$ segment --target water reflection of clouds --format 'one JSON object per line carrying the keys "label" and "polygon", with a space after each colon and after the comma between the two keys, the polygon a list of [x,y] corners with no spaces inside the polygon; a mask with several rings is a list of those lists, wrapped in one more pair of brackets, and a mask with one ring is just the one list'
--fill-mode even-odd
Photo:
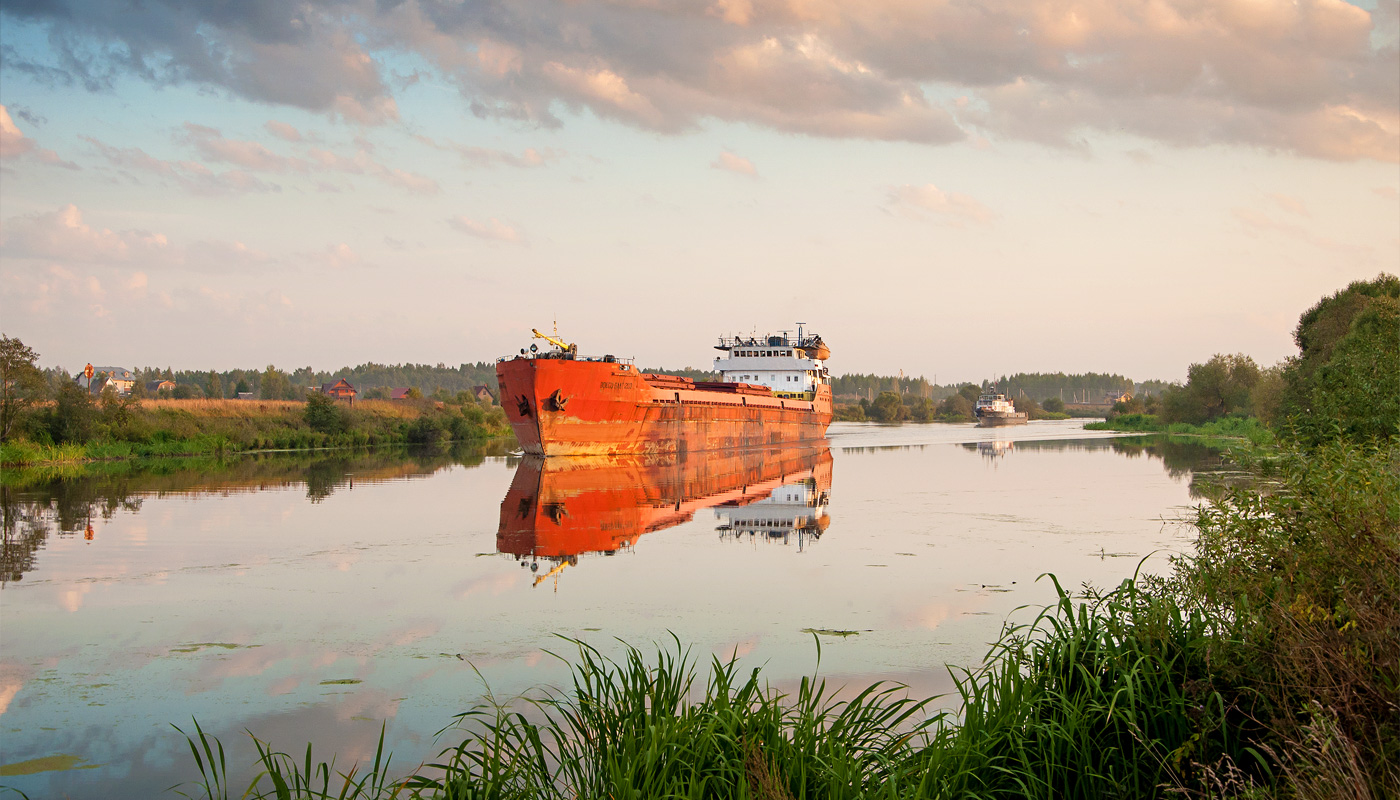
{"label": "water reflection of clouds", "polygon": [[186,696],[219,690],[228,679],[261,676],[275,667],[285,667],[289,661],[300,654],[283,644],[248,646],[222,653],[206,655],[202,652],[198,654],[200,659],[199,667],[189,679],[185,689]]}
{"label": "water reflection of clouds", "polygon": [[59,604],[64,610],[70,613],[77,613],[82,607],[85,596],[93,589],[93,583],[82,583],[71,589],[63,590],[60,595]]}
{"label": "water reflection of clouds", "polygon": [[388,645],[393,646],[405,646],[437,634],[441,629],[441,622],[434,620],[422,620],[417,623],[390,633]]}
{"label": "water reflection of clouds", "polygon": [[23,687],[27,678],[33,675],[33,669],[19,664],[4,662],[0,662],[0,715],[4,714],[8,709],[11,702]]}
{"label": "water reflection of clouds", "polygon": [[477,594],[484,593],[494,596],[498,596],[508,591],[524,578],[524,574],[519,571],[502,571],[504,572],[491,573],[463,581],[455,585],[451,590],[451,594],[458,599],[465,599]]}
{"label": "water reflection of clouds", "polygon": [[893,615],[896,623],[906,628],[918,628],[928,630],[934,630],[950,618],[953,612],[952,608],[948,603],[938,602],[932,602],[911,608],[903,609]]}
{"label": "water reflection of clouds", "polygon": [[731,658],[744,658],[755,651],[764,638],[761,634],[755,634],[748,637],[724,644],[716,650],[717,654],[721,659]]}

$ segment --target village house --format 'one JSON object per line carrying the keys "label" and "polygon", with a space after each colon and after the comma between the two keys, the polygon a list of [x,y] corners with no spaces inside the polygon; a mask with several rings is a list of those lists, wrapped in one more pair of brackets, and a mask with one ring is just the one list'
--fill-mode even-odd
{"label": "village house", "polygon": [[83,375],[79,375],[77,382],[79,386],[85,389],[91,394],[100,394],[110,385],[119,396],[129,395],[136,383],[136,377],[132,371],[125,368],[113,366],[99,366],[93,368],[93,373],[90,379]]}
{"label": "village house", "polygon": [[487,385],[478,385],[473,389],[473,393],[479,403],[487,405],[494,404],[495,399],[493,394]]}
{"label": "village house", "polygon": [[358,392],[348,381],[342,378],[332,383],[322,384],[319,392],[337,399],[345,399],[353,402]]}
{"label": "village house", "polygon": [[162,391],[173,391],[176,387],[175,382],[168,380],[158,380],[154,381],[148,381],[145,386],[147,393],[155,395]]}
{"label": "village house", "polygon": [[389,389],[389,399],[394,400],[401,400],[408,399],[409,387],[394,387]]}

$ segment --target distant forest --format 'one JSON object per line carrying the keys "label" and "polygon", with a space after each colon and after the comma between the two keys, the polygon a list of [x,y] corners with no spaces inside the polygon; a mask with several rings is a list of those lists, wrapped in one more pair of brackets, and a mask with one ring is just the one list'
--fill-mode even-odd
{"label": "distant forest", "polygon": [[233,397],[237,392],[248,392],[265,399],[299,398],[306,388],[316,388],[343,378],[363,394],[375,389],[418,388],[425,396],[444,393],[454,396],[460,392],[470,392],[477,386],[486,385],[492,393],[496,392],[495,363],[491,362],[463,363],[456,367],[410,363],[390,365],[369,363],[333,371],[318,371],[307,366],[287,372],[270,365],[263,369],[237,369],[225,371],[173,370],[169,368],[140,367],[133,369],[142,384],[163,379],[170,380],[199,396]]}
{"label": "distant forest", "polygon": [[[1052,397],[1061,398],[1066,402],[1100,402],[1108,393],[1161,394],[1169,384],[1163,381],[1147,381],[1139,383],[1119,374],[1084,373],[1068,374],[1058,373],[1022,373],[996,378],[994,384],[1010,397],[1026,397],[1040,401]],[[847,374],[833,378],[833,393],[838,400],[872,400],[885,391],[904,396],[922,397],[938,401],[955,394],[963,384],[934,385],[924,378],[882,376],[870,374]]]}
{"label": "distant forest", "polygon": [[[416,388],[426,396],[470,392],[482,384],[496,393],[495,362],[463,363],[453,368],[444,364],[378,364],[372,362],[333,371],[317,371],[308,366],[286,372],[272,365],[262,369],[238,369],[223,371],[174,370],[170,368],[142,367],[133,369],[142,384],[163,379],[175,381],[183,396],[232,397],[237,392],[250,392],[264,398],[300,397],[306,388],[313,388],[345,378],[363,394],[375,389]],[[1130,392],[1136,395],[1161,395],[1170,384],[1163,381],[1136,382],[1122,375],[1094,373],[1067,374],[1058,373],[1019,373],[997,379],[996,385],[1013,397],[1027,397],[1040,401],[1054,396],[1069,402],[1081,401],[1098,402],[1108,393]],[[902,377],[867,374],[846,374],[832,378],[834,397],[845,401],[872,400],[884,392],[939,401],[956,393],[962,384],[935,385],[922,377]],[[708,370],[643,367],[643,371],[684,376],[699,380],[718,380],[718,373]]]}

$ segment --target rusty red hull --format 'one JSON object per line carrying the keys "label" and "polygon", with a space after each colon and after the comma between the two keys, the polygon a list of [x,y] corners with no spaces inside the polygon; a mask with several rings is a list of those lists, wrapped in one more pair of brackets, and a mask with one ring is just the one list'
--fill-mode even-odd
{"label": "rusty red hull", "polygon": [[812,442],[823,438],[833,416],[830,385],[820,385],[811,399],[777,398],[765,389],[737,384],[708,384],[639,372],[630,365],[604,361],[520,357],[497,362],[501,402],[525,453],[544,455],[659,455]]}
{"label": "rusty red hull", "polygon": [[765,448],[702,456],[567,458],[554,459],[528,458],[522,462],[501,506],[496,549],[515,556],[561,560],[592,552],[611,553],[635,544],[640,536],[689,521],[697,511],[717,506],[742,506],[766,498],[779,486],[810,478],[821,493],[830,492],[833,459],[825,442],[791,448]]}

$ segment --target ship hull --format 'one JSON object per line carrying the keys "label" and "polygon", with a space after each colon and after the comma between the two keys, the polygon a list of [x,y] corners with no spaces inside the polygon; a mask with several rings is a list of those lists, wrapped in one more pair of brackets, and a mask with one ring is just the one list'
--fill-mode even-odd
{"label": "ship hull", "polygon": [[501,507],[496,550],[522,558],[569,559],[591,552],[609,553],[634,545],[643,534],[660,531],[691,520],[698,510],[720,506],[743,506],[768,497],[775,488],[797,481],[811,479],[819,493],[829,493],[832,479],[832,457],[825,441],[791,448],[762,448],[722,453],[703,458],[613,456],[596,458],[523,459]]}
{"label": "ship hull", "polygon": [[577,455],[661,455],[802,443],[822,439],[833,415],[830,386],[820,385],[810,399],[780,398],[736,384],[713,384],[705,389],[685,380],[642,374],[629,365],[603,361],[519,357],[501,361],[496,366],[502,405],[525,453],[548,456]]}
{"label": "ship hull", "polygon": [[978,416],[978,426],[983,427],[997,427],[1024,424],[1028,423],[1028,414],[1021,412],[1008,413],[1004,412],[988,412]]}

